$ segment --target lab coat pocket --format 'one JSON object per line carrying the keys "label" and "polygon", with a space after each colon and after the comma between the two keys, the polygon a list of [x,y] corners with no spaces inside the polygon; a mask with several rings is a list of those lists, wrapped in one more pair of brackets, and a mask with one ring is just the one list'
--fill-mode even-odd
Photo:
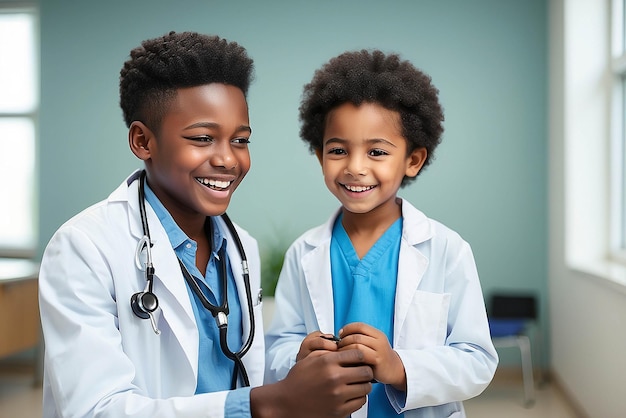
{"label": "lab coat pocket", "polygon": [[415,293],[408,308],[407,315],[400,330],[399,337],[396,343],[396,348],[405,348],[418,349],[440,345],[444,345],[447,333],[447,323],[450,298],[450,293],[436,293],[421,291],[417,290]]}

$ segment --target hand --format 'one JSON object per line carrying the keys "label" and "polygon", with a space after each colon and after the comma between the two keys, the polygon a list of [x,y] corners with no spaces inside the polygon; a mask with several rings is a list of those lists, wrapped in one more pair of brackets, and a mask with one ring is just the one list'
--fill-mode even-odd
{"label": "hand", "polygon": [[314,355],[304,358],[295,365],[284,379],[274,384],[257,387],[251,390],[250,399],[253,418],[290,418],[294,417],[305,418],[334,417],[344,418],[361,407],[366,402],[366,396],[371,390],[372,386],[370,382],[373,377],[372,369],[364,364],[364,357],[362,352],[357,350],[332,351],[322,355]]}
{"label": "hand", "polygon": [[385,334],[379,330],[364,323],[357,322],[346,325],[340,331],[341,340],[338,344],[339,350],[352,349],[357,349],[363,352],[365,359],[365,363],[371,366],[373,370],[375,379],[379,382],[392,385],[395,388],[402,391],[406,391],[406,374],[403,363],[399,356],[392,348]]}
{"label": "hand", "polygon": [[309,356],[312,352],[317,351],[337,351],[337,343],[327,338],[333,338],[332,334],[323,334],[319,331],[314,331],[306,336],[302,342],[298,353],[296,357],[296,362],[297,362]]}

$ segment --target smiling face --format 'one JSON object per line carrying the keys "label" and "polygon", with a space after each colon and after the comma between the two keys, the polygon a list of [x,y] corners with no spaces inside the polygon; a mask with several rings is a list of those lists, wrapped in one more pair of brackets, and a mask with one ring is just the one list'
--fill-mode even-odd
{"label": "smiling face", "polygon": [[148,184],[182,229],[186,223],[196,221],[203,224],[205,217],[225,213],[233,193],[251,167],[248,144],[251,133],[247,104],[243,92],[237,87],[216,83],[206,85],[180,89],[163,118],[160,129],[152,130],[141,122],[132,122],[129,133],[130,146],[134,153],[145,162]]}
{"label": "smiling face", "polygon": [[400,214],[396,201],[396,194],[405,175],[412,177],[418,174],[426,156],[424,147],[407,154],[407,142],[401,132],[399,114],[374,103],[366,103],[356,106],[351,103],[345,103],[330,111],[327,115],[323,139],[323,149],[316,151],[322,165],[325,182],[328,188],[343,205],[344,217],[353,214],[388,214],[396,217]]}

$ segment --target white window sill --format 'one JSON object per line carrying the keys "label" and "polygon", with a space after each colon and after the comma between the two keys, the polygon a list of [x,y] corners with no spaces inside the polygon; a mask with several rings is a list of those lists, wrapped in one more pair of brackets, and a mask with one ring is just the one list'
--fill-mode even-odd
{"label": "white window sill", "polygon": [[598,260],[593,262],[573,263],[569,263],[571,269],[591,278],[601,284],[609,287],[626,295],[626,265],[619,263],[606,260]]}

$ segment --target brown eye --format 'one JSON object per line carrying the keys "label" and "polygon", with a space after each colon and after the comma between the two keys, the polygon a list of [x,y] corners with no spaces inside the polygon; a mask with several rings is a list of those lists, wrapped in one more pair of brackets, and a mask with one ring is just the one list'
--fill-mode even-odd
{"label": "brown eye", "polygon": [[346,154],[345,150],[341,148],[332,148],[327,151],[328,154],[337,155],[342,155]]}
{"label": "brown eye", "polygon": [[388,155],[389,154],[385,151],[381,149],[374,149],[369,152],[370,155],[375,157]]}
{"label": "brown eye", "polygon": [[242,145],[246,145],[250,143],[250,142],[249,138],[242,137],[240,138],[236,138],[231,141],[235,144]]}

